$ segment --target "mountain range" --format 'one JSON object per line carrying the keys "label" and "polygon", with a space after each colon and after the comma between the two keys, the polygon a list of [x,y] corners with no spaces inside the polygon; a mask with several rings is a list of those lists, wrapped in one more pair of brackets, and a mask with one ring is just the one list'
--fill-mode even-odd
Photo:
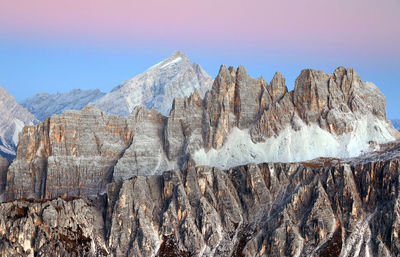
{"label": "mountain range", "polygon": [[302,71],[296,81],[294,90],[288,92],[283,75],[277,72],[269,84],[262,79],[251,78],[242,66],[236,69],[222,66],[215,80],[211,90],[207,92],[204,99],[196,92],[186,98],[175,98],[169,118],[155,111],[139,106],[126,118],[106,115],[94,107],[89,106],[80,111],[68,111],[60,115],[54,115],[37,126],[25,127],[19,145],[17,157],[8,169],[6,199],[25,198],[52,198],[66,194],[72,196],[94,196],[106,192],[106,185],[112,181],[122,181],[138,175],[156,175],[168,170],[184,168],[190,166],[208,166],[227,169],[252,163],[275,162],[299,162],[321,157],[350,158],[372,151],[379,150],[379,145],[399,139],[400,134],[385,117],[385,98],[373,83],[363,81],[353,69],[338,68],[331,74],[309,69]]}
{"label": "mountain range", "polygon": [[[60,114],[53,114],[36,125],[25,126],[20,135],[16,156],[12,164],[0,157],[0,204],[0,255],[31,256],[347,256],[400,256],[400,215],[399,206],[400,134],[386,117],[385,97],[373,83],[364,81],[352,68],[339,67],[331,73],[309,69],[302,70],[295,82],[294,89],[289,92],[284,76],[278,71],[270,82],[249,76],[243,65],[236,68],[222,65],[211,87],[195,72],[195,68],[182,53],[176,54],[128,81],[79,110],[66,110]],[[17,111],[8,110],[3,117],[30,113],[4,92],[3,109],[12,104]],[[31,115],[32,123],[24,119],[25,125],[39,122]],[[170,100],[170,93],[176,92],[178,96]],[[180,91],[180,83],[190,87]],[[97,108],[100,101],[103,105],[103,111]],[[46,113],[37,107],[38,113]]]}
{"label": "mountain range", "polygon": [[[99,90],[84,90],[76,89],[68,92],[55,94],[41,93],[36,94],[22,101],[18,104],[14,100],[7,100],[4,98],[12,98],[6,93],[3,94],[3,100],[4,106],[0,106],[2,114],[3,125],[0,128],[0,154],[11,160],[15,157],[15,153],[18,140],[18,134],[25,125],[37,123],[37,120],[42,121],[54,114],[60,114],[68,110],[79,110],[88,105],[95,106],[107,113],[122,116],[128,116],[132,111],[135,106],[145,106],[148,108],[154,108],[167,116],[171,108],[174,97],[181,97],[188,96],[196,90],[203,96],[207,90],[211,87],[212,79],[197,63],[191,63],[188,57],[184,54],[180,52],[174,52],[170,57],[151,67],[146,71],[126,81],[107,94],[104,93]],[[17,110],[12,112],[6,108],[8,101],[14,101],[11,106]],[[30,122],[25,124],[25,120]]]}
{"label": "mountain range", "polygon": [[106,94],[98,90],[84,90],[76,89],[69,92],[63,93],[52,94],[44,93],[39,93],[32,96],[21,102],[20,104],[35,116],[38,120],[42,121],[46,118],[54,114],[60,114],[67,110],[80,110],[89,103],[94,101],[100,98]]}

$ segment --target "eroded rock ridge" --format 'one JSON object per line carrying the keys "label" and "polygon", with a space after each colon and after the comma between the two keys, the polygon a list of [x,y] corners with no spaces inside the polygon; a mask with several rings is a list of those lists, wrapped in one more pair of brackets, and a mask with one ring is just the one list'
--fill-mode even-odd
{"label": "eroded rock ridge", "polygon": [[354,70],[338,67],[332,75],[313,70],[303,70],[296,81],[294,90],[289,92],[282,74],[276,73],[269,85],[262,79],[252,79],[243,67],[236,69],[222,66],[211,90],[206,93],[204,99],[196,92],[186,98],[176,98],[168,118],[153,110],[142,107],[136,107],[129,117],[123,118],[107,115],[90,106],[80,111],[69,111],[61,115],[54,115],[39,125],[24,127],[16,159],[9,168],[5,195],[6,199],[29,198],[45,199],[64,195],[71,196],[94,196],[105,193],[106,183],[128,179],[134,176],[159,174],[167,170],[203,165],[225,169],[249,163],[305,161],[320,157],[353,157],[369,151],[378,150],[380,144],[395,140],[400,134],[385,118],[385,98],[375,85],[369,82],[363,82]]}
{"label": "eroded rock ridge", "polygon": [[128,180],[112,183],[107,186],[106,199],[102,197],[92,200],[59,198],[45,201],[11,201],[0,205],[0,254],[5,255],[15,254],[19,256],[212,256],[350,256],[358,257],[377,256],[399,256],[400,244],[398,233],[400,229],[399,194],[399,144],[386,153],[376,153],[374,162],[367,162],[356,159],[345,161],[339,159],[325,158],[303,163],[269,163],[240,166],[225,171],[209,167],[191,167],[181,170],[166,171],[162,175],[146,176],[136,176]]}

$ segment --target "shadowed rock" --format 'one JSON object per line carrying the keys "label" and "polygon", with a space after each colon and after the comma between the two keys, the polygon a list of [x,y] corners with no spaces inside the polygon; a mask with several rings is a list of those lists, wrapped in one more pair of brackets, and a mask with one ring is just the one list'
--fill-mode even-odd
{"label": "shadowed rock", "polygon": [[355,256],[399,256],[400,244],[398,234],[400,223],[399,167],[400,146],[396,144],[388,147],[386,151],[372,154],[375,161],[370,162],[359,159],[346,160],[323,158],[301,163],[269,163],[240,166],[225,171],[209,167],[193,167],[181,170],[166,171],[162,175],[148,176],[136,176],[128,180],[107,184],[107,204],[100,199],[93,201],[78,199],[57,199],[46,201],[16,201],[0,204],[0,252],[3,256],[12,254],[50,256],[58,255],[79,256]]}

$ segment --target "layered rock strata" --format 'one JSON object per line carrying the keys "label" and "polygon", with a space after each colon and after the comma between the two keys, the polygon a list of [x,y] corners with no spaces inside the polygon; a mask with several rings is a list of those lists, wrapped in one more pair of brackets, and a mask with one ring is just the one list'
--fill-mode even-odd
{"label": "layered rock strata", "polygon": [[9,166],[10,165],[8,160],[7,159],[0,156],[0,201],[1,203],[4,199],[4,194],[6,187],[7,177],[7,173]]}
{"label": "layered rock strata", "polygon": [[41,199],[65,195],[74,196],[86,196],[104,193],[106,184],[110,182],[113,175],[113,170],[115,165],[129,145],[132,139],[132,132],[128,127],[126,119],[120,119],[114,116],[106,116],[97,109],[86,108],[82,111],[68,111],[61,115],[54,115],[37,126],[24,128],[18,148],[18,155],[10,167],[7,177],[6,199],[27,198]]}
{"label": "layered rock strata", "polygon": [[400,147],[398,143],[388,151],[374,154],[375,161],[369,162],[364,159],[345,160],[325,158],[303,163],[269,163],[240,166],[225,171],[209,167],[192,167],[181,170],[166,171],[162,175],[148,176],[136,176],[126,181],[110,183],[107,187],[107,203],[78,199],[58,199],[41,202],[16,201],[0,204],[0,253],[29,256],[213,256],[398,256],[400,252],[400,242],[398,234],[400,223],[399,165]]}
{"label": "layered rock strata", "polygon": [[128,179],[134,176],[159,174],[167,170],[203,165],[225,169],[249,163],[305,161],[319,157],[353,157],[369,151],[378,150],[380,144],[395,140],[400,135],[385,117],[385,97],[372,83],[362,81],[352,69],[337,68],[332,75],[313,70],[303,70],[296,81],[294,90],[289,92],[282,74],[276,73],[269,85],[262,79],[252,79],[243,67],[236,69],[222,66],[211,90],[207,92],[204,99],[196,92],[186,98],[176,98],[168,118],[154,111],[137,106],[128,118],[120,118],[106,115],[91,107],[51,117],[37,127],[26,127],[23,132],[16,161],[10,166],[7,178],[6,198],[50,198],[63,195],[74,196],[94,196],[105,192],[105,185],[110,182]]}

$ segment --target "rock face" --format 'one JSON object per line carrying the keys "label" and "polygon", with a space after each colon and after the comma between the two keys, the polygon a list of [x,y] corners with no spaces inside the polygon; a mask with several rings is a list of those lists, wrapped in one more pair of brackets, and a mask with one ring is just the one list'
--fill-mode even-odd
{"label": "rock face", "polygon": [[4,156],[10,160],[14,158],[16,153],[16,147],[18,143],[18,138],[19,134],[22,130],[25,125],[32,125],[38,122],[35,117],[24,108],[15,101],[14,97],[9,94],[5,89],[0,87],[0,155]]}
{"label": "rock face", "polygon": [[35,127],[26,127],[23,132],[16,159],[10,167],[7,178],[6,199],[29,198],[51,198],[63,195],[74,196],[94,196],[105,192],[105,185],[113,181],[121,181],[140,175],[160,174],[164,171],[202,165],[226,169],[250,163],[305,161],[320,157],[333,157],[348,158],[379,149],[380,144],[395,140],[400,135],[385,118],[385,98],[372,83],[362,81],[352,69],[337,68],[332,75],[313,70],[303,70],[296,82],[295,89],[289,93],[282,75],[278,72],[268,85],[263,79],[252,79],[243,67],[236,69],[222,66],[211,90],[207,92],[204,99],[196,92],[186,98],[176,98],[168,118],[154,111],[137,106],[128,118],[120,118],[106,115],[92,107],[79,111],[71,111],[61,115],[55,115]]}
{"label": "rock face", "polygon": [[212,84],[212,78],[203,70],[199,64],[190,62],[189,58],[184,54],[176,51],[172,56],[153,66],[143,73],[136,76],[124,82],[102,98],[90,104],[110,114],[114,114],[120,116],[128,116],[133,110],[135,106],[143,106],[149,109],[155,109],[164,115],[168,115],[174,98],[177,97],[187,97],[196,90],[203,96],[207,90],[209,90]]}
{"label": "rock face", "polygon": [[400,145],[396,143],[389,151],[371,154],[375,161],[369,162],[363,158],[346,160],[323,158],[311,162],[297,163],[269,163],[240,166],[225,171],[209,167],[193,167],[165,172],[160,176],[136,176],[126,181],[112,183],[107,186],[107,203],[79,199],[71,200],[58,199],[41,202],[14,201],[0,204],[0,254],[5,255],[17,254],[27,256],[234,256],[400,256],[400,242],[398,234],[400,229],[399,192]]}
{"label": "rock face", "polygon": [[[36,126],[26,126],[21,134],[16,158],[5,173],[8,163],[0,158],[0,200],[7,200],[0,204],[0,256],[305,256],[338,256],[343,257],[400,256],[400,190],[399,186],[400,152],[399,134],[385,118],[385,98],[372,83],[362,81],[353,70],[340,67],[331,74],[313,70],[302,71],[292,92],[287,90],[283,75],[277,72],[269,84],[262,79],[252,79],[242,66],[237,69],[222,67],[211,89],[203,99],[197,91],[186,98],[175,98],[169,117],[143,107],[136,107],[127,118],[108,115],[93,107],[52,116]],[[155,67],[173,66],[182,61],[173,59]]]}
{"label": "rock face", "polygon": [[7,177],[7,173],[9,166],[9,162],[7,159],[0,156],[0,201],[1,203],[4,199],[4,197],[3,193],[5,192],[6,186]]}
{"label": "rock face", "polygon": [[84,90],[76,89],[69,92],[63,93],[52,94],[44,93],[40,93],[32,96],[21,102],[21,105],[33,114],[38,120],[42,121],[53,114],[60,114],[67,110],[79,110],[86,106],[89,103],[95,101],[106,94],[98,90]]}
{"label": "rock face", "polygon": [[106,116],[97,109],[87,107],[81,111],[68,111],[61,115],[53,115],[37,126],[25,127],[22,133],[21,141],[18,147],[18,154],[8,171],[6,199],[22,198],[51,198],[64,195],[85,196],[101,194],[105,191],[105,186],[112,178],[114,166],[130,143],[132,135],[127,123],[126,119],[118,118],[114,116]]}
{"label": "rock face", "polygon": [[255,80],[249,77],[243,67],[239,67],[235,72],[233,68],[227,68],[223,66],[210,92],[205,96],[206,111],[204,117],[205,123],[204,138],[206,147],[195,152],[192,156],[197,165],[207,165],[227,168],[245,163],[269,161],[284,162],[307,160],[321,156],[346,157],[356,156],[365,151],[373,150],[373,145],[390,141],[398,138],[399,134],[385,118],[385,98],[375,85],[369,82],[363,82],[353,69],[337,68],[333,74],[326,74],[321,71],[309,70],[303,70],[296,80],[294,90],[288,93],[283,76],[277,72],[268,86],[262,79]]}
{"label": "rock face", "polygon": [[104,231],[104,226],[102,214],[93,201],[81,199],[58,199],[44,202],[36,201],[17,201],[2,204],[0,208],[1,215],[0,220],[0,256],[26,256],[30,257],[39,256],[107,256],[107,248],[105,244]]}

